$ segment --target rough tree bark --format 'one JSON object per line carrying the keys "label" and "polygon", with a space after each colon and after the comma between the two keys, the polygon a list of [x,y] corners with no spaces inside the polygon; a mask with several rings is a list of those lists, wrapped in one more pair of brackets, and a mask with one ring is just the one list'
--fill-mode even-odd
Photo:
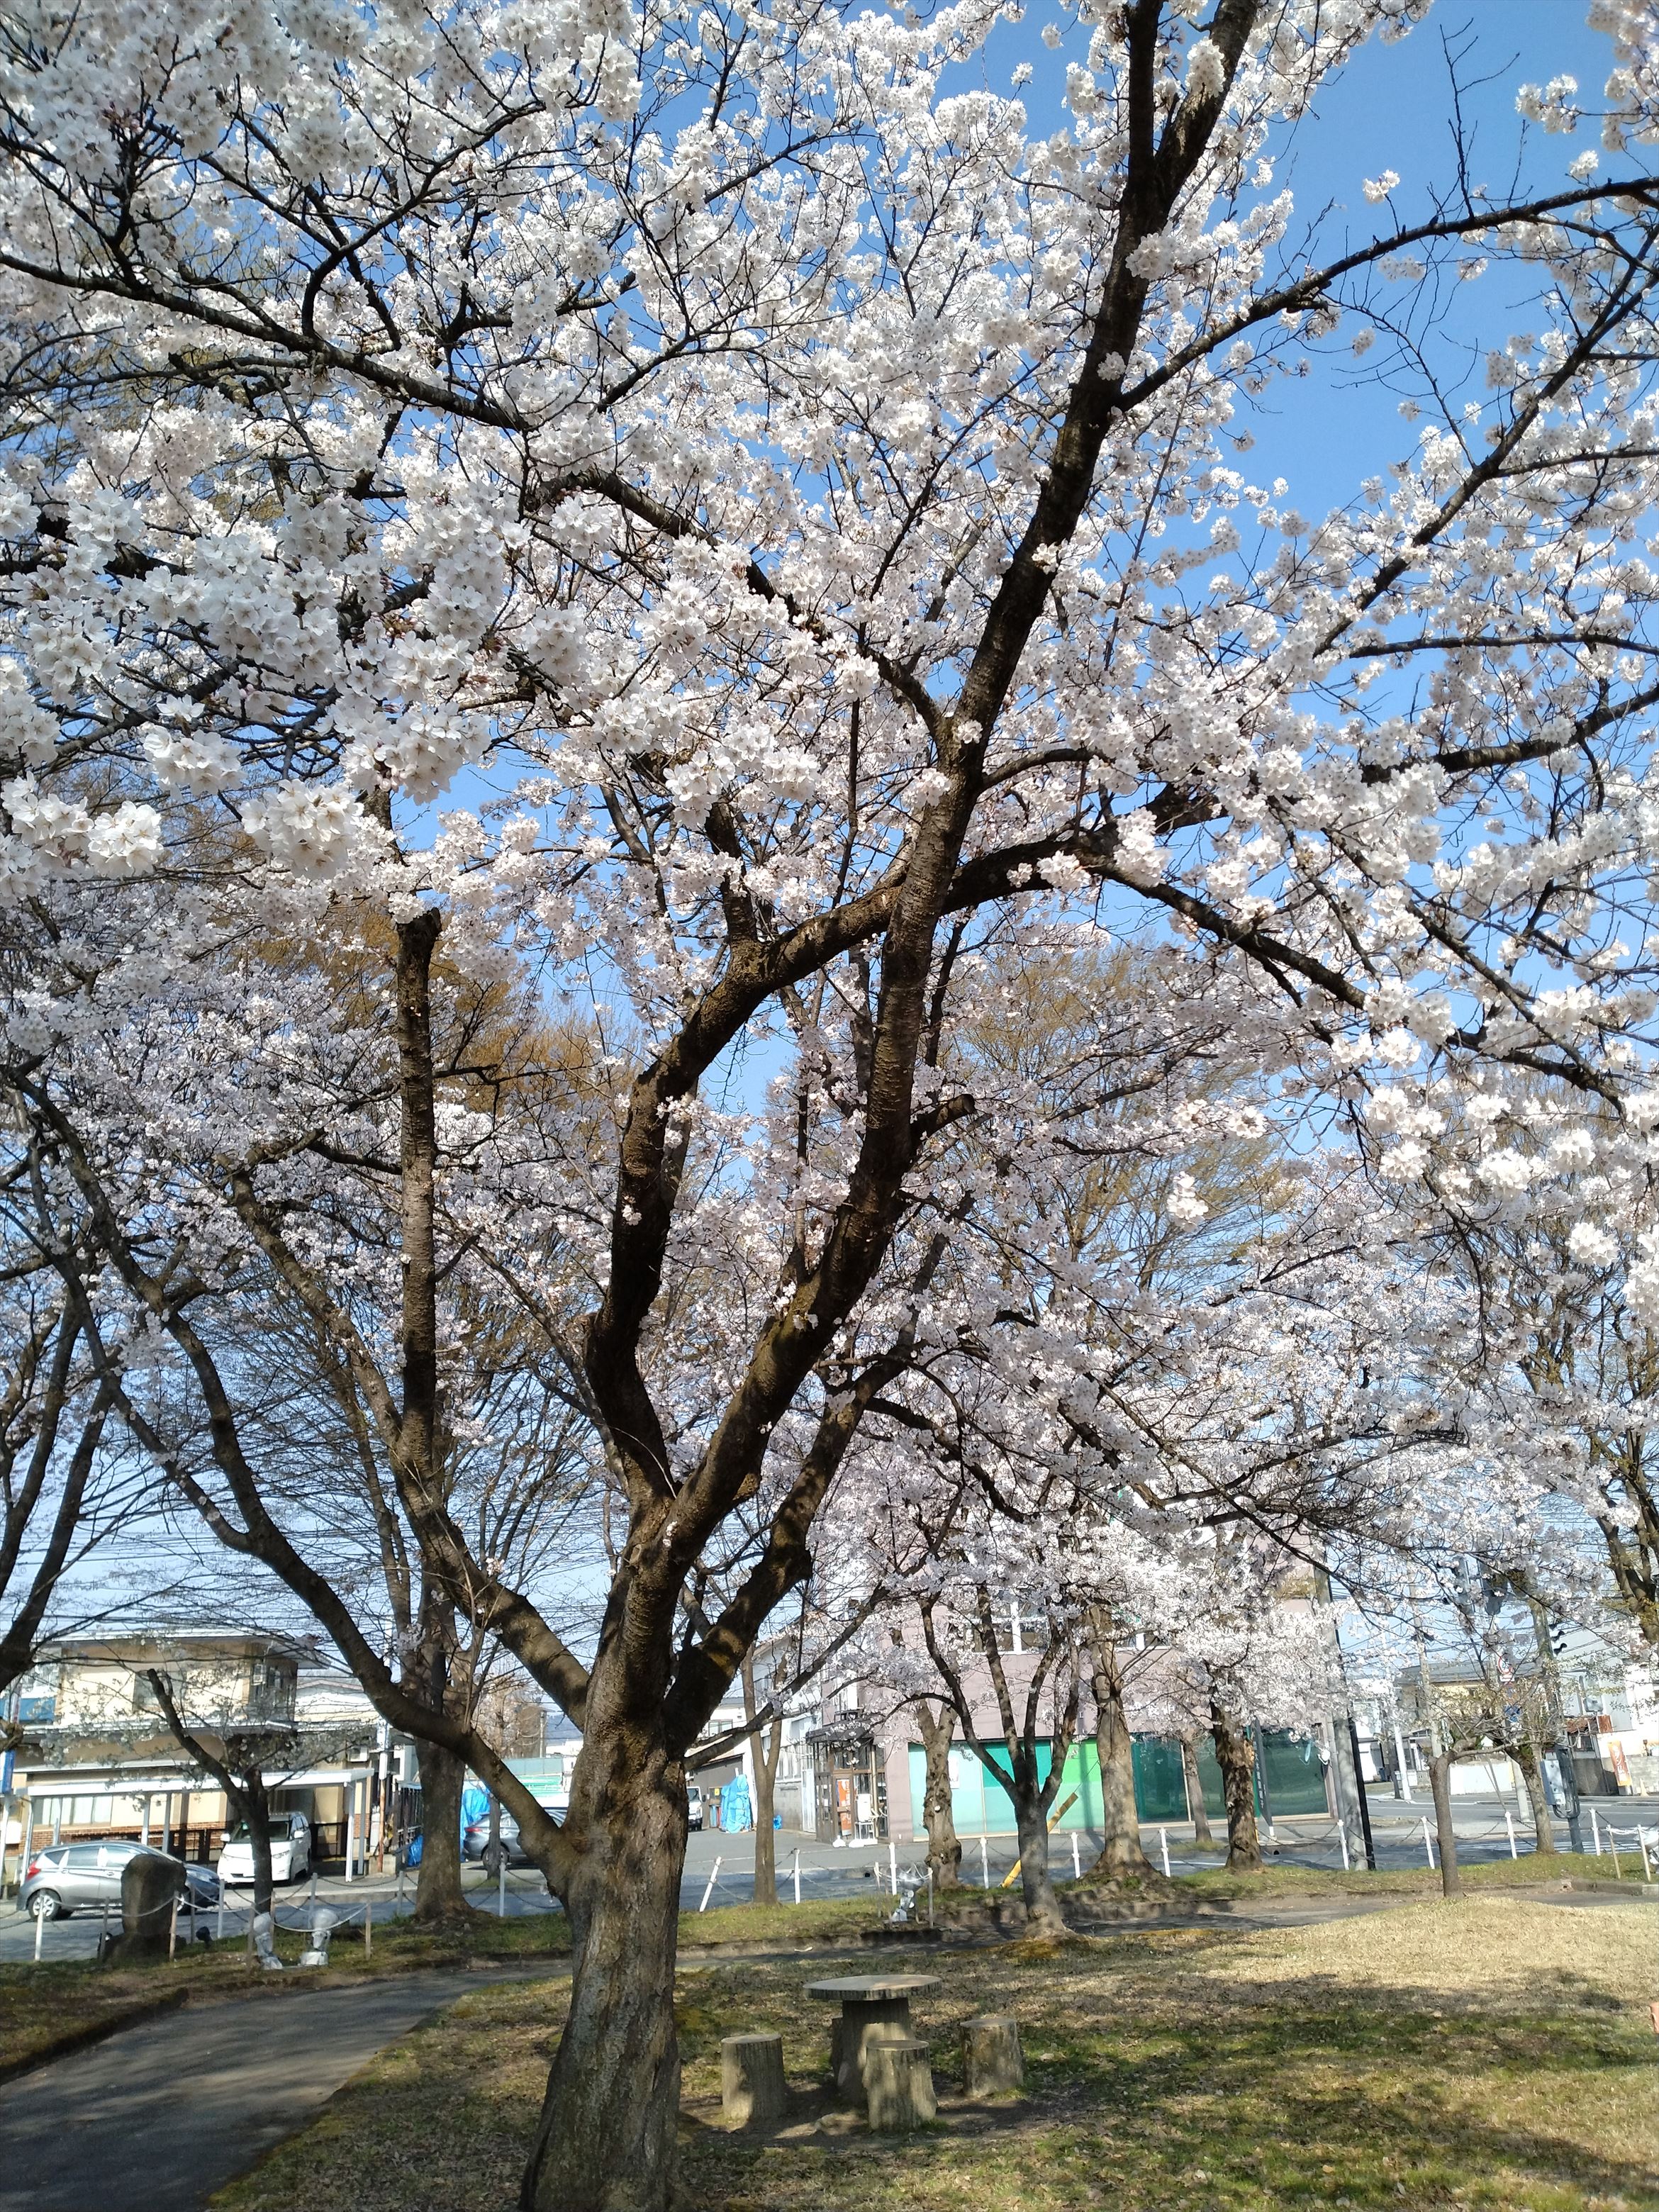
{"label": "rough tree bark", "polygon": [[1520,1770],[1528,1795],[1535,1837],[1535,1850],[1539,1855],[1559,1855],[1538,1747],[1529,1736],[1516,1746],[1512,1755]]}
{"label": "rough tree bark", "polygon": [[757,1698],[752,1654],[745,1657],[741,1671],[746,1720],[751,1723],[749,1735],[754,1777],[754,1812],[756,1825],[754,1855],[754,1900],[758,1905],[774,1905],[777,1902],[775,1817],[775,1782],[782,1746],[784,1716],[777,1713],[769,1729],[752,1725],[760,1709]]}
{"label": "rough tree bark", "polygon": [[1435,1751],[1430,1760],[1430,1778],[1435,1811],[1443,1897],[1449,1898],[1461,1894],[1461,1882],[1452,1810],[1449,1774],[1454,1752],[1450,1747]]}
{"label": "rough tree bark", "polygon": [[680,1889],[687,1830],[686,1769],[664,1746],[659,1732],[614,1723],[590,1729],[576,1765],[564,1834],[577,1847],[562,1893],[573,1937],[574,1966],[568,2014],[556,2056],[520,2199],[523,2212],[654,2212],[669,2203],[678,2116],[681,2068],[672,2007]]}
{"label": "rough tree bark", "polygon": [[1201,1778],[1199,1771],[1195,1736],[1188,1734],[1180,1738],[1184,1784],[1189,1817],[1192,1822],[1195,1841],[1207,1843],[1212,1841],[1212,1832],[1204,1797]]}
{"label": "rough tree bark", "polygon": [[418,1873],[415,1918],[428,1923],[451,1919],[471,1912],[462,1888],[461,1809],[465,1775],[465,1761],[447,1748],[423,1741],[417,1741],[416,1750],[422,1790],[422,1855]]}
{"label": "rough tree bark", "polygon": [[928,1838],[927,1864],[939,1889],[954,1887],[961,1881],[962,1845],[954,1826],[950,1753],[956,1727],[956,1714],[948,1702],[941,1700],[936,1714],[927,1700],[919,1700],[915,1709],[925,1759],[924,1821]]}
{"label": "rough tree bark", "polygon": [[1085,1626],[1091,1661],[1091,1677],[1097,1711],[1095,1731],[1101,1790],[1103,1844],[1091,1875],[1105,1880],[1144,1879],[1154,1872],[1142,1846],[1134,1788],[1133,1740],[1127,1723],[1123,1698],[1123,1674],[1117,1657],[1114,1623],[1108,1608],[1091,1607]]}
{"label": "rough tree bark", "polygon": [[1229,1837],[1227,1867],[1232,1871],[1261,1871],[1263,1864],[1255,1817],[1254,1788],[1255,1747],[1244,1728],[1234,1723],[1218,1698],[1212,1698],[1211,1731],[1222,1774]]}

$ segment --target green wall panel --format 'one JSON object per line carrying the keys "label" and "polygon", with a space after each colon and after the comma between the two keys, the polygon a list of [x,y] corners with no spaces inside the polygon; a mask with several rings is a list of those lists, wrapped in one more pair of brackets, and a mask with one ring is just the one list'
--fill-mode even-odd
{"label": "green wall panel", "polygon": [[[1326,1807],[1322,1765],[1315,1743],[1277,1731],[1267,1731],[1264,1756],[1267,1790],[1275,1815],[1322,1812]],[[1188,1809],[1179,1741],[1172,1738],[1135,1736],[1133,1749],[1137,1808],[1142,1820],[1153,1824],[1186,1822]],[[978,1758],[958,1744],[953,1749],[952,1813],[958,1837],[1012,1834],[1016,1825],[1012,1801],[1003,1783],[988,1774]],[[1056,1803],[1075,1790],[1076,1799],[1056,1824],[1057,1830],[1098,1828],[1102,1809],[1097,1758],[1093,1740],[1085,1740],[1069,1752]],[[1206,1735],[1197,1745],[1199,1774],[1207,1810],[1214,1821],[1225,1819],[1221,1778],[1210,1738]],[[915,1743],[908,1749],[913,1818],[918,1832],[921,1829],[926,1767],[923,1747]],[[1039,1775],[1047,1779],[1051,1753],[1048,1744],[1038,1748]],[[1258,1776],[1257,1801],[1260,1810],[1263,1794]],[[997,1762],[1007,1772],[1006,1753]]]}

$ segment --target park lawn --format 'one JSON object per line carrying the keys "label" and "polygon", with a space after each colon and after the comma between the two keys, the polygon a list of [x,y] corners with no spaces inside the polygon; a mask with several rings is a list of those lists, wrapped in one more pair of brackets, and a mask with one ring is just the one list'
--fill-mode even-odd
{"label": "park lawn", "polygon": [[[1386,1869],[1376,1871],[1314,1869],[1269,1860],[1259,1875],[1233,1874],[1223,1868],[1183,1872],[1174,1877],[1180,1887],[1206,1902],[1228,1903],[1252,1899],[1289,1899],[1303,1893],[1313,1899],[1333,1894],[1389,1895],[1401,1899],[1440,1896],[1441,1875],[1423,1866]],[[1617,1877],[1609,1855],[1560,1853],[1461,1864],[1459,1871],[1465,1889],[1476,1893],[1553,1886],[1570,1881],[1575,1889],[1640,1878],[1641,1861],[1628,1852],[1622,1854]]]}
{"label": "park lawn", "polygon": [[[915,2015],[933,2047],[941,2124],[896,2142],[872,2136],[826,2095],[829,2010],[801,1993],[820,1967],[807,1960],[690,1961],[680,1974],[678,2007],[684,2063],[682,2199],[701,2212],[1065,2212],[1107,2204],[1127,2212],[1659,2212],[1659,2051],[1646,2007],[1659,1987],[1659,1917],[1643,1903],[1568,1909],[1497,1894],[1448,1905],[1426,1900],[1324,1926],[1249,1933],[1218,1928],[947,1951],[926,1963],[945,1984]],[[521,1984],[480,1990],[380,2056],[311,2127],[213,2201],[222,2212],[508,2212],[534,2128],[563,1990]],[[738,2028],[781,2032],[793,2107],[781,2129],[763,2137],[727,2135],[719,2125],[719,2040]],[[964,2104],[956,2051],[961,2021],[992,2008],[1018,2016],[1030,2075],[1028,2097],[983,2109]]]}

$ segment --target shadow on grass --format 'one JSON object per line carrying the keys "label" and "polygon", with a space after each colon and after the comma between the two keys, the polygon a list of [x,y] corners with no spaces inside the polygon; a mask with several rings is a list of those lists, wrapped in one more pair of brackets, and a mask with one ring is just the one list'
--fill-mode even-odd
{"label": "shadow on grass", "polygon": [[[1314,1978],[1265,1990],[1210,1983],[1206,2003],[1185,1987],[1059,1972],[1051,1990],[1009,1991],[1024,2032],[1030,2093],[1019,2103],[986,2109],[963,2102],[956,2029],[984,1994],[980,1974],[966,1977],[976,2002],[962,2005],[952,1985],[917,2028],[933,2041],[941,2123],[895,2144],[836,2114],[826,2092],[799,2091],[770,2139],[719,2133],[715,2096],[695,2097],[685,2148],[686,2179],[693,2201],[789,2209],[868,2201],[870,2158],[888,2159],[884,2203],[955,2204],[965,2184],[983,2212],[1118,2202],[1126,2206],[1486,2205],[1567,2212],[1591,2205],[1659,2207],[1653,2148],[1659,2116],[1659,2053],[1646,2021],[1589,1984],[1556,1977],[1545,2008],[1496,2008],[1411,1987],[1378,1995]],[[726,1992],[705,1985],[685,2030],[687,2074],[695,2082],[733,2027],[779,2028],[794,2080],[814,2070],[793,1990],[761,1991],[752,1977]]]}

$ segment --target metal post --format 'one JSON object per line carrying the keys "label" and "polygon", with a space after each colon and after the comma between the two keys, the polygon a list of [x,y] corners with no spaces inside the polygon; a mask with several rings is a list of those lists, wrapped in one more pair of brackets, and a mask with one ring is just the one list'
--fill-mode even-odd
{"label": "metal post", "polygon": [[989,1890],[988,1846],[986,1834],[982,1832],[980,1838],[981,1860],[981,1877],[982,1886],[986,1890]]}
{"label": "metal post", "polygon": [[793,1852],[793,1895],[795,1904],[799,1905],[800,1899],[800,1882],[799,1850],[798,1847]]}
{"label": "metal post", "polygon": [[174,1959],[175,1952],[179,1905],[179,1898],[175,1893],[172,1901],[170,1912],[167,1955],[170,1962]]}
{"label": "metal post", "polygon": [[505,1848],[501,1849],[498,1861],[498,1917],[505,1919],[506,1912],[507,1867]]}
{"label": "metal post", "polygon": [[345,1866],[344,1879],[349,1882],[352,1881],[356,1846],[356,1792],[355,1784],[349,1786],[346,1794],[347,1810],[345,1839]]}
{"label": "metal post", "polygon": [[1592,1826],[1593,1848],[1595,1855],[1599,1856],[1602,1855],[1602,1848],[1598,1815],[1595,1808],[1592,1807],[1591,1817]]}
{"label": "metal post", "polygon": [[1402,1799],[1406,1802],[1413,1802],[1408,1764],[1404,1743],[1396,1714],[1392,1723],[1396,1751]]}
{"label": "metal post", "polygon": [[1518,1855],[1512,1814],[1506,1808],[1504,1814],[1510,1856],[1512,1860],[1518,1859]]}
{"label": "metal post", "polygon": [[219,1890],[217,1903],[216,1926],[216,1942],[222,1941],[224,1928],[224,1886],[222,1881]]}
{"label": "metal post", "polygon": [[1160,1826],[1159,1832],[1163,1871],[1166,1878],[1170,1877],[1170,1871],[1168,1844],[1167,1829]]}
{"label": "metal post", "polygon": [[1337,1826],[1341,1850],[1343,1870],[1347,1871],[1351,1870],[1351,1858],[1345,1822],[1339,1820]]}
{"label": "metal post", "polygon": [[35,1922],[33,1948],[33,1963],[40,1962],[46,1916],[44,1911],[37,1911],[34,1917]]}
{"label": "metal post", "polygon": [[1644,1885],[1650,1883],[1652,1877],[1648,1847],[1644,1835],[1638,1826],[1637,1832],[1638,1845],[1642,1854]]}
{"label": "metal post", "polygon": [[721,1857],[717,1855],[698,1909],[700,1913],[706,1911],[722,1862]]}
{"label": "metal post", "polygon": [[372,1899],[366,1899],[364,1909],[364,1929],[365,1959],[372,1955]]}
{"label": "metal post", "polygon": [[148,1848],[149,1841],[152,1793],[147,1790],[143,1796],[143,1811],[141,1825],[141,1844]]}
{"label": "metal post", "polygon": [[898,1892],[896,1872],[896,1840],[890,1837],[889,1849],[890,1866],[890,1893],[896,1898]]}
{"label": "metal post", "polygon": [[1431,1871],[1435,1864],[1431,1837],[1429,1822],[1426,1814],[1422,1819],[1422,1826],[1428,1865]]}
{"label": "metal post", "polygon": [[1074,1879],[1080,1879],[1080,1864],[1079,1842],[1077,1832],[1073,1830],[1071,1834],[1071,1844]]}
{"label": "metal post", "polygon": [[396,1899],[397,1913],[401,1916],[404,1903],[405,1871],[401,1849],[398,1856]]}

